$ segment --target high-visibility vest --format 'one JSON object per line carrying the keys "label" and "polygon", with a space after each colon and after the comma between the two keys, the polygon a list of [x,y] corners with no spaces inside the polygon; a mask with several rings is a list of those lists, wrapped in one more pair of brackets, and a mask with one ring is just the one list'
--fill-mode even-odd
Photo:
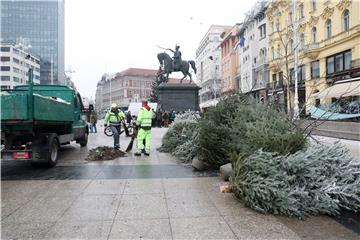
{"label": "high-visibility vest", "polygon": [[110,111],[106,114],[105,118],[105,122],[109,122],[111,126],[112,125],[120,125],[121,122],[125,117],[124,113],[121,111],[119,111],[116,115],[114,112]]}
{"label": "high-visibility vest", "polygon": [[150,110],[146,110],[145,108],[141,108],[138,114],[137,121],[138,125],[140,125],[142,127],[151,127],[152,123],[153,112],[152,112],[150,108]]}

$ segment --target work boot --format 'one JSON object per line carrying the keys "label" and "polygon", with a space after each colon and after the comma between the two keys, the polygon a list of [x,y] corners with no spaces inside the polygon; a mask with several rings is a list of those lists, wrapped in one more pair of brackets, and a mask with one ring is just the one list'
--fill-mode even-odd
{"label": "work boot", "polygon": [[134,155],[137,156],[141,156],[141,153],[136,152]]}

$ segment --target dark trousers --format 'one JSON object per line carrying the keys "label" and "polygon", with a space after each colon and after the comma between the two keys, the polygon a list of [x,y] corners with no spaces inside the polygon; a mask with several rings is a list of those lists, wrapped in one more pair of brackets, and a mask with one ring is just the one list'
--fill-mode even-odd
{"label": "dark trousers", "polygon": [[120,140],[119,136],[120,138],[120,124],[119,126],[111,125],[110,126],[110,127],[113,133],[114,143],[114,147],[120,147],[119,140]]}

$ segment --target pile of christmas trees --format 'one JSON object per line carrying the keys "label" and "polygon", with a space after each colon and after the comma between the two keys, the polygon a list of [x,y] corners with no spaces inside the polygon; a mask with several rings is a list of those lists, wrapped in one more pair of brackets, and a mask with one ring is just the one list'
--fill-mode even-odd
{"label": "pile of christmas trees", "polygon": [[182,121],[172,127],[163,139],[163,149],[167,149],[175,155],[187,160],[197,157],[209,167],[215,169],[222,165],[231,162],[233,169],[230,179],[235,195],[246,205],[261,212],[301,217],[318,214],[337,214],[340,208],[356,211],[360,211],[360,164],[352,159],[347,149],[340,145],[329,146],[309,143],[304,135],[284,114],[277,111],[269,104],[262,104],[247,96],[239,94],[235,94],[220,101],[217,106],[209,109],[199,121]]}

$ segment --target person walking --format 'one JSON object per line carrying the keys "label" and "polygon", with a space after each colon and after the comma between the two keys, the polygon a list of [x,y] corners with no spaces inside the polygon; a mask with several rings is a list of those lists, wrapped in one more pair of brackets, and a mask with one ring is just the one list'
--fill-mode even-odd
{"label": "person walking", "polygon": [[175,111],[173,110],[171,110],[169,114],[169,124],[172,124],[173,120],[174,122],[175,116]]}
{"label": "person walking", "polygon": [[[150,154],[150,146],[151,130],[151,126],[153,115],[153,111],[151,111],[151,109],[148,105],[147,99],[143,99],[142,102],[142,107],[139,112],[137,117],[136,124],[138,129],[137,136],[137,150],[135,154],[135,156],[141,156],[141,154],[144,148],[145,147],[145,151],[144,154],[147,156],[151,155]],[[144,142],[143,142],[145,139],[145,145],[144,147]]]}
{"label": "person walking", "polygon": [[131,113],[129,110],[126,114],[126,121],[128,126],[130,126],[132,118]]}
{"label": "person walking", "polygon": [[97,115],[95,111],[92,111],[90,115],[90,133],[97,133],[97,127],[96,129],[97,119]]}
{"label": "person walking", "polygon": [[120,141],[119,143],[120,137],[121,121],[125,119],[125,114],[120,110],[119,109],[116,103],[114,103],[111,105],[111,109],[105,116],[105,126],[109,125],[113,133],[114,143],[114,148],[116,149],[120,149]]}
{"label": "person walking", "polygon": [[167,112],[165,110],[162,115],[163,121],[164,123],[164,127],[167,128],[168,128],[169,118],[169,116]]}
{"label": "person walking", "polygon": [[162,114],[161,109],[158,109],[157,114],[156,112],[157,127],[161,128],[162,124]]}

